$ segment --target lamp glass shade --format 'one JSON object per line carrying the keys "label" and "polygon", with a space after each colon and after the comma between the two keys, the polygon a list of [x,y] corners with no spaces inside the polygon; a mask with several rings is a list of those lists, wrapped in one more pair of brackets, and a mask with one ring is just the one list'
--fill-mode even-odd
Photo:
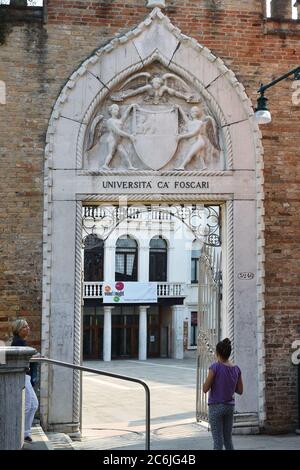
{"label": "lamp glass shade", "polygon": [[259,125],[260,124],[269,124],[271,121],[271,115],[270,111],[266,110],[257,110],[255,113],[255,117]]}

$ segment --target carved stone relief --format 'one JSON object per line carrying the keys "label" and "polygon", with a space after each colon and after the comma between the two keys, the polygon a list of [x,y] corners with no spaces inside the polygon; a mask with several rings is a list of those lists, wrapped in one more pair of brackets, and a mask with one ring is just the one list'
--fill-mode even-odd
{"label": "carved stone relief", "polygon": [[88,127],[85,143],[85,169],[110,171],[124,170],[175,170],[186,171],[225,170],[222,146],[222,134],[219,128],[218,123],[199,93],[188,83],[179,76],[165,71],[161,65],[157,64],[144,71],[131,76],[105,98],[94,115]]}

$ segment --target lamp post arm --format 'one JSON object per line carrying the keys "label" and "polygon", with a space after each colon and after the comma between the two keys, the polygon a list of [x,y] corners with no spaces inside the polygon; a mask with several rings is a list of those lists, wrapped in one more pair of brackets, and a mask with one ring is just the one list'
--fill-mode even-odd
{"label": "lamp post arm", "polygon": [[291,75],[293,74],[297,77],[298,75],[300,79],[300,66],[298,66],[285,74],[276,79],[265,85],[262,84],[258,91],[258,93],[259,93],[263,94],[267,89],[273,86],[279,82],[287,78]]}

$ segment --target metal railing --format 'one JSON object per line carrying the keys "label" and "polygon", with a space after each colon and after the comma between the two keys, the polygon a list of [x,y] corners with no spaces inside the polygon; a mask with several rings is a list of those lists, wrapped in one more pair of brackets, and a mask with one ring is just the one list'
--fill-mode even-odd
{"label": "metal railing", "polygon": [[208,373],[210,364],[213,362],[215,349],[216,345],[219,340],[220,332],[220,303],[221,299],[220,295],[221,267],[221,257],[220,253],[216,253],[216,249],[212,248],[204,248],[199,261],[198,270],[199,268],[198,277],[199,282],[198,287],[198,326],[197,349],[197,373],[196,404],[196,416],[198,421],[203,420],[208,421],[208,396],[204,393],[202,388]]}
{"label": "metal railing", "polygon": [[114,220],[115,222],[128,219],[135,220],[142,220],[146,221],[153,220],[158,220],[160,221],[165,220],[170,221],[173,215],[165,210],[164,211],[157,209],[148,210],[144,207],[131,207],[97,206],[83,206],[83,217],[104,220],[102,219]]}
{"label": "metal railing", "polygon": [[185,297],[186,293],[185,292],[185,284],[183,283],[169,282],[159,282],[157,285],[157,296],[160,297]]}
{"label": "metal railing", "polygon": [[121,380],[133,382],[142,385],[145,391],[145,446],[145,450],[150,450],[150,392],[149,388],[147,384],[141,380],[130,377],[107,372],[92,368],[81,366],[76,365],[69,363],[64,362],[43,357],[39,358],[33,358],[29,361],[31,362],[46,363],[64,367],[84,372],[88,372],[109,377],[115,378]]}

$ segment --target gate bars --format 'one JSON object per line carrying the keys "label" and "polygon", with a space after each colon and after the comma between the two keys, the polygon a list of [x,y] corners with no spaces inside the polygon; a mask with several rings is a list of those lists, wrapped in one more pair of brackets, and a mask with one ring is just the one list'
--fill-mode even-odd
{"label": "gate bars", "polygon": [[196,417],[197,421],[208,421],[208,395],[203,393],[202,388],[204,382],[207,376],[209,367],[215,358],[215,348],[220,336],[220,316],[221,272],[221,253],[216,247],[208,247],[204,245],[199,258],[198,275],[198,326],[197,349],[197,372]]}

